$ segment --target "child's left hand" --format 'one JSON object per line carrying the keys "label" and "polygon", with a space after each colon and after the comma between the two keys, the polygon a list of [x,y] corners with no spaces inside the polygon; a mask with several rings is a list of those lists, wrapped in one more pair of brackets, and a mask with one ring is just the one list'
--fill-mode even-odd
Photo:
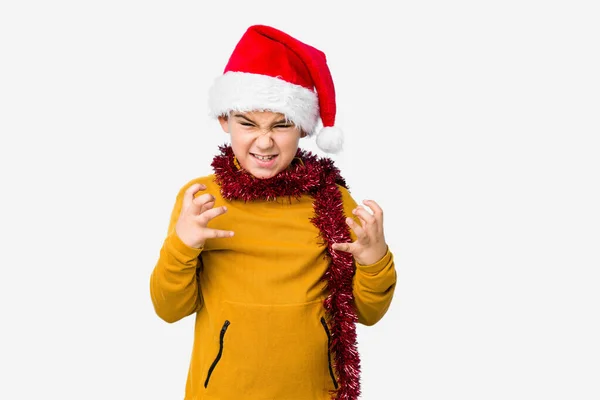
{"label": "child's left hand", "polygon": [[373,200],[366,200],[362,202],[373,211],[373,215],[361,205],[357,206],[352,212],[361,222],[361,224],[356,223],[352,218],[346,218],[346,222],[356,235],[357,240],[351,243],[336,243],[332,245],[332,249],[352,253],[356,262],[362,265],[369,265],[375,263],[385,256],[387,249],[387,245],[384,237],[383,222],[383,212],[379,205]]}

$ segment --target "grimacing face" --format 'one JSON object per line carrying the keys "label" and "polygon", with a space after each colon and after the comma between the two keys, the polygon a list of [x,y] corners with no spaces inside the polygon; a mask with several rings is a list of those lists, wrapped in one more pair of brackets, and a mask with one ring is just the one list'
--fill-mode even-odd
{"label": "grimacing face", "polygon": [[264,179],[272,177],[287,168],[293,160],[297,152],[300,138],[305,136],[302,130],[286,119],[284,114],[267,111],[255,111],[251,112],[232,112],[227,116],[218,117],[223,130],[230,135],[232,149],[241,167],[257,178]]}

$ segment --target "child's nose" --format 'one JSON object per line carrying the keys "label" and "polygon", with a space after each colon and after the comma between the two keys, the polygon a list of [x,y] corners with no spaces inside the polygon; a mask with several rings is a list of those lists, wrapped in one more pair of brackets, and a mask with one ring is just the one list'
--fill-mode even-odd
{"label": "child's nose", "polygon": [[268,149],[272,147],[273,145],[273,140],[271,136],[271,132],[269,131],[262,134],[256,139],[256,143],[259,148],[262,149]]}

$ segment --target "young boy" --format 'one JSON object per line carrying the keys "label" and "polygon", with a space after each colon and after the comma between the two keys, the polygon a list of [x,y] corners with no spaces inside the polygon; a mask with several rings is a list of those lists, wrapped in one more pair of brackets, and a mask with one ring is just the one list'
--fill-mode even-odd
{"label": "young boy", "polygon": [[194,343],[186,387],[185,400],[215,399],[228,400],[284,399],[288,400],[357,399],[360,394],[360,363],[356,339],[356,324],[373,325],[384,316],[392,300],[396,282],[394,260],[384,238],[382,209],[372,199],[359,206],[350,195],[345,181],[329,158],[319,158],[298,147],[300,138],[313,135],[319,118],[324,126],[317,137],[317,145],[325,152],[333,153],[341,149],[341,132],[333,126],[336,112],[334,87],[324,53],[272,27],[256,24],[248,28],[233,51],[223,75],[217,78],[209,93],[211,113],[230,136],[231,144],[222,146],[212,162],[214,174],[194,179],[183,186],[177,195],[166,238],[151,276],[150,291],[156,313],[164,320],[172,323],[192,314],[196,314]]}

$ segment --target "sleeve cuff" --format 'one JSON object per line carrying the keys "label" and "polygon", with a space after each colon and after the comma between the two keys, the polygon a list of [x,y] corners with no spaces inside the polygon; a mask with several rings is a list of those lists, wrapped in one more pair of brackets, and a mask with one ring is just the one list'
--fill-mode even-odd
{"label": "sleeve cuff", "polygon": [[187,245],[181,240],[174,230],[167,236],[165,242],[165,246],[169,253],[170,253],[179,261],[186,264],[196,260],[204,248],[194,248]]}
{"label": "sleeve cuff", "polygon": [[390,262],[392,258],[392,255],[388,247],[385,255],[378,261],[376,263],[368,265],[363,265],[357,262],[356,263],[356,267],[362,272],[370,274],[376,274],[382,271]]}

